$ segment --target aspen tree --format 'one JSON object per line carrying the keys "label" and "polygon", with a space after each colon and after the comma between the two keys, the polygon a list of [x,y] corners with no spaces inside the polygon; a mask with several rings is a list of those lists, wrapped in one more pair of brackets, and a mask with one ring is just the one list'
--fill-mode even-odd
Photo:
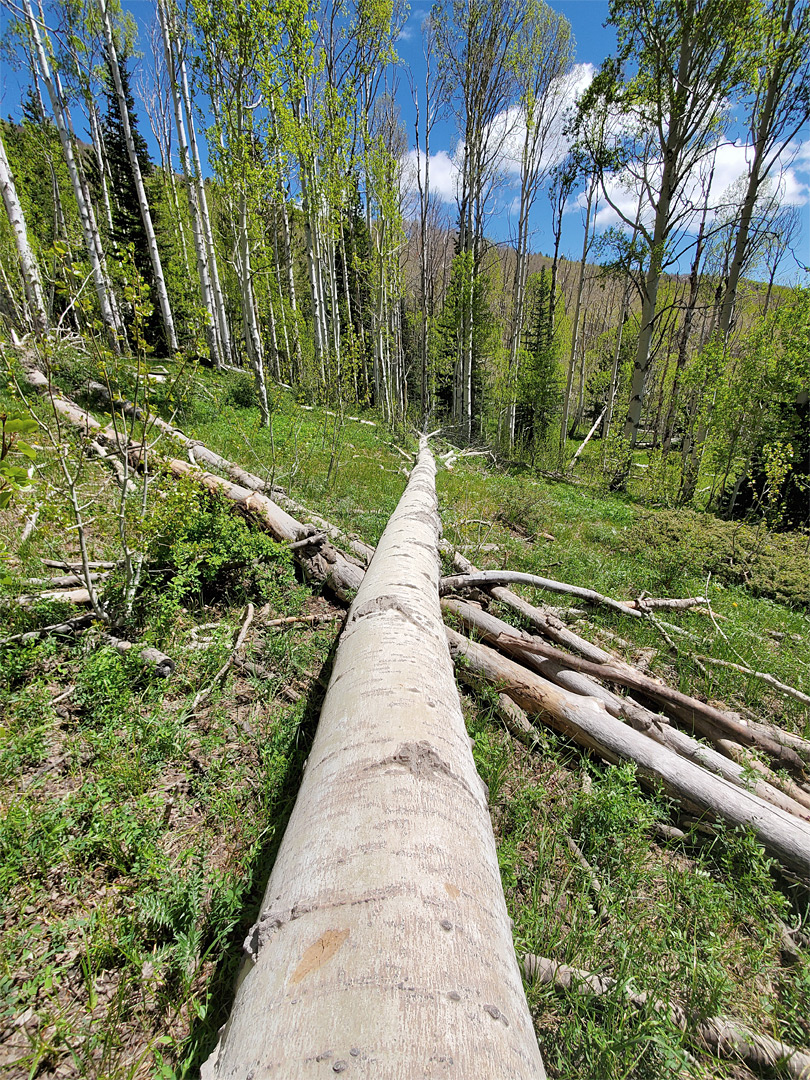
{"label": "aspen tree", "polygon": [[172,313],[150,211],[132,131],[127,103],[122,82],[112,25],[106,0],[98,0],[107,52],[107,57],[121,119],[141,216],[143,222],[156,291],[168,348],[173,353],[177,351],[178,346]]}
{"label": "aspen tree", "polygon": [[1,134],[0,136],[0,190],[13,235],[26,297],[28,315],[35,329],[40,332],[48,329],[48,320],[37,263],[29,242],[25,220],[14,183]]}
{"label": "aspen tree", "polygon": [[425,438],[407,488],[380,541],[349,613],[299,793],[255,924],[244,943],[248,956],[231,1014],[212,1058],[202,1067],[203,1080],[245,1077],[297,1080],[326,1072],[394,1080],[451,1073],[490,1080],[542,1080],[545,1074],[515,957],[484,788],[476,773],[444,635],[438,593],[440,523],[434,485],[435,465]]}
{"label": "aspen tree", "polygon": [[39,75],[47,90],[62,149],[79,212],[85,246],[90,264],[101,315],[111,346],[116,352],[120,352],[119,337],[120,321],[117,317],[113,303],[112,292],[103,262],[103,252],[92,206],[85,195],[69,126],[69,111],[65,105],[55,76],[51,69],[49,37],[43,29],[40,33],[40,25],[34,13],[30,0],[23,0],[23,8],[39,70]]}

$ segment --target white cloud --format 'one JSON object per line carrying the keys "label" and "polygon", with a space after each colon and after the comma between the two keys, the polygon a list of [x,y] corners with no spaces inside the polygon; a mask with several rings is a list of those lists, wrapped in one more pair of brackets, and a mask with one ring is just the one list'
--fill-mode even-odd
{"label": "white cloud", "polygon": [[[694,234],[698,228],[704,201],[704,189],[708,185],[709,220],[714,218],[739,202],[748,173],[752,152],[751,143],[720,141],[686,179],[681,188],[675,210],[683,213],[683,230]],[[769,184],[780,205],[804,206],[810,199],[810,146],[794,143],[783,146],[769,175]],[[637,211],[641,186],[638,178],[628,172],[608,177],[605,192],[613,206],[603,198],[595,220],[597,230],[615,226],[626,227],[621,215],[633,221]],[[648,170],[653,192],[660,187],[661,160],[652,162]],[[642,222],[652,224],[654,208],[647,199],[642,207]],[[571,206],[570,211],[584,204],[584,196],[580,194]]]}
{"label": "white cloud", "polygon": [[[446,203],[456,203],[460,170],[456,157],[452,157],[443,149],[434,154],[430,154],[428,175],[431,193]],[[425,151],[410,149],[404,157],[402,177],[403,190],[408,195],[414,196],[418,190],[417,183],[419,175],[424,179],[425,173]]]}
{"label": "white cloud", "polygon": [[[540,171],[548,170],[564,158],[569,148],[569,140],[564,130],[572,116],[577,101],[594,77],[595,69],[591,63],[576,64],[570,74],[559,81],[554,96],[544,112],[549,119]],[[486,144],[492,148],[494,160],[494,171],[509,183],[514,184],[519,177],[521,156],[526,133],[525,111],[520,107],[512,106],[497,115],[486,134]],[[452,155],[443,150],[430,155],[430,189],[444,203],[456,203],[464,146],[461,141]],[[405,156],[403,175],[404,190],[410,196],[417,190],[417,167],[424,168],[424,153],[411,148]]]}

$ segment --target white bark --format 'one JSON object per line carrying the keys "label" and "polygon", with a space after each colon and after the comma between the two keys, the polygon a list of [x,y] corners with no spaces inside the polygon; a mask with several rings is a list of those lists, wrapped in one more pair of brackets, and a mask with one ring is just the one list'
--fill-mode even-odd
{"label": "white bark", "polygon": [[207,253],[212,295],[223,362],[231,362],[232,354],[229,325],[219,275],[216,251],[204,183],[202,176],[202,167],[193,119],[193,112],[185,62],[181,57],[179,62],[180,86],[188,130],[188,138],[193,165],[193,175],[202,222]]}
{"label": "white bark", "polygon": [[472,642],[448,628],[446,632],[453,656],[489,681],[503,687],[514,701],[529,712],[542,714],[552,726],[612,763],[630,759],[637,765],[639,781],[662,789],[686,806],[720,817],[733,827],[750,828],[768,851],[805,880],[810,880],[810,824],[764,801],[753,794],[685,759],[610,715],[600,700],[580,696],[556,686],[485,646]]}
{"label": "white bark", "polygon": [[0,188],[7,215],[10,223],[19,259],[29,315],[34,326],[40,332],[48,327],[48,321],[38,268],[34,254],[30,246],[22,208],[19,201],[2,139],[0,136]]}
{"label": "white bark", "polygon": [[122,84],[110,17],[105,0],[99,0],[99,4],[109,63],[121,118],[141,215],[145,231],[152,270],[168,347],[171,352],[177,352],[178,346],[171,309],[147,198],[133,138],[127,105]]}
{"label": "white bark", "polygon": [[349,615],[296,806],[276,860],[259,917],[245,944],[252,957],[218,1048],[203,1069],[203,1078],[283,1076],[287,1080],[333,1072],[382,1080],[446,1075],[535,1080],[545,1075],[515,958],[485,795],[474,766],[442,628],[438,597],[438,519],[432,458],[425,443],[407,489],[387,527]]}
{"label": "white bark", "polygon": [[116,352],[120,351],[117,332],[119,327],[102,258],[100,240],[92,206],[85,197],[66,117],[67,112],[51,71],[47,50],[31,5],[30,0],[23,0],[23,6],[42,78],[49,96],[56,126],[77,204],[86,248],[90,264],[103,322],[107,328],[110,343]]}

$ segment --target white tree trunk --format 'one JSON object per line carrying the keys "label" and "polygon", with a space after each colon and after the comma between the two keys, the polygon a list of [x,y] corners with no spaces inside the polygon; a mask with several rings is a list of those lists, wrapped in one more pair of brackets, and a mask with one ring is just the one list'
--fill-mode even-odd
{"label": "white tree trunk", "polygon": [[484,790],[475,769],[444,636],[438,598],[438,518],[432,457],[424,441],[407,489],[385,531],[350,612],[297,801],[272,872],[259,918],[245,944],[251,958],[217,1050],[202,1069],[202,1077],[306,1078],[335,1073],[386,1080],[453,1075],[492,1080],[537,1080],[545,1075],[516,962]]}
{"label": "white tree trunk", "polygon": [[220,279],[214,239],[203,178],[201,162],[193,118],[193,112],[185,62],[181,57],[179,62],[180,86],[188,130],[188,139],[192,158],[195,184],[204,233],[213,298],[223,362],[229,363],[232,359],[230,332]]}
{"label": "white tree trunk", "polygon": [[36,330],[41,331],[47,329],[48,321],[37,263],[29,242],[22,208],[19,201],[2,139],[0,136],[0,189],[5,207],[12,230],[20,264],[20,268],[24,286],[29,316]]}
{"label": "white tree trunk", "polygon": [[488,681],[505,688],[510,697],[529,713],[539,713],[556,729],[613,763],[628,760],[635,761],[640,782],[661,788],[688,808],[693,807],[721,818],[732,827],[750,828],[768,851],[805,880],[810,880],[810,824],[760,799],[755,795],[685,759],[610,715],[601,701],[576,695],[551,683],[491,649],[469,640],[447,627],[447,634],[453,656]]}
{"label": "white tree trunk", "polygon": [[66,121],[66,111],[52,74],[48,56],[30,0],[23,0],[27,24],[33,43],[42,79],[47,89],[60,142],[78,207],[85,245],[90,263],[102,318],[108,332],[110,343],[116,352],[120,351],[118,339],[118,325],[101,256],[101,246],[92,206],[85,198],[71,138]]}
{"label": "white tree trunk", "polygon": [[562,464],[564,457],[570,409],[570,404],[578,340],[579,320],[588,254],[592,239],[590,232],[591,216],[596,189],[596,177],[592,176],[589,183],[586,206],[585,229],[571,334],[571,347],[567,375],[560,434],[560,460]]}
{"label": "white tree trunk", "polygon": [[146,193],[134,143],[126,100],[123,90],[111,23],[106,0],[99,0],[99,4],[109,63],[121,118],[141,215],[145,231],[152,270],[168,347],[171,352],[176,352],[178,348],[173,319]]}
{"label": "white tree trunk", "polygon": [[195,251],[203,305],[206,311],[206,332],[211,360],[217,369],[221,365],[220,342],[209,268],[209,261],[204,228],[201,216],[197,189],[192,171],[184,121],[182,113],[175,60],[168,19],[163,3],[158,2],[158,17],[162,34],[168,80],[172,101],[182,169],[186,183]]}

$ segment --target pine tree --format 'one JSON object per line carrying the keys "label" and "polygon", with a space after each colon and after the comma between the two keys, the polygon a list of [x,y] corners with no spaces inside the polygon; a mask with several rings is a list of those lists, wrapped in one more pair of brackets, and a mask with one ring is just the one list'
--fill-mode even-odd
{"label": "pine tree", "polygon": [[[144,226],[139,210],[136,187],[128,155],[125,133],[109,66],[105,82],[106,113],[101,123],[112,179],[114,243],[123,247],[134,245],[136,266],[144,278],[152,284],[152,275]],[[126,55],[119,59],[121,78],[127,105],[138,161],[144,176],[148,176],[154,171],[146,142],[140,132],[131,87],[131,75],[128,69]]]}

